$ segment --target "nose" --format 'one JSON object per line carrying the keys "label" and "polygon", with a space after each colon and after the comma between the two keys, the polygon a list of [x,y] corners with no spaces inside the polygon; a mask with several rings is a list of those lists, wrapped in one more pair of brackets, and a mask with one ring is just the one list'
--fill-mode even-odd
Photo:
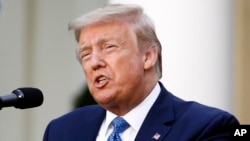
{"label": "nose", "polygon": [[104,58],[100,52],[96,51],[94,52],[93,53],[91,59],[91,66],[93,70],[98,70],[100,68],[105,67],[105,61],[102,59]]}

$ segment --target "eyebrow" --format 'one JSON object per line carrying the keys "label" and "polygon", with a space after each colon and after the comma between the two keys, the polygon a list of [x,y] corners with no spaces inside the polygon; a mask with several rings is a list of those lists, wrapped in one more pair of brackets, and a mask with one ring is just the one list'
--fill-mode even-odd
{"label": "eyebrow", "polygon": [[[99,37],[96,39],[94,39],[94,43],[98,44],[97,45],[105,43],[110,41],[114,42],[112,41],[118,42],[114,40],[116,39],[108,37]],[[83,43],[84,44],[80,45],[80,48],[89,48],[90,46]]]}
{"label": "eyebrow", "polygon": [[102,37],[100,37],[96,39],[96,43],[98,44],[102,44],[110,41],[114,41],[114,39],[112,38]]}

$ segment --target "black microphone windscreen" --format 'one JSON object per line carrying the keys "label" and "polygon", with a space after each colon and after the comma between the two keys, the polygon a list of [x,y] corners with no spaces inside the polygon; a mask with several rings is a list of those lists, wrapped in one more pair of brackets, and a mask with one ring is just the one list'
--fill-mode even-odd
{"label": "black microphone windscreen", "polygon": [[19,97],[18,100],[17,104],[14,106],[17,108],[23,109],[35,107],[40,106],[43,102],[43,95],[41,91],[42,90],[36,89],[38,88],[25,87],[23,88],[19,88],[13,91],[13,93],[14,93]]}

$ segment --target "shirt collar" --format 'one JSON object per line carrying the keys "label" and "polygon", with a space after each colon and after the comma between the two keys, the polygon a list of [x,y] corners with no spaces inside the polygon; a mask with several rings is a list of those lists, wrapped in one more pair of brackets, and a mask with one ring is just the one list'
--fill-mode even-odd
{"label": "shirt collar", "polygon": [[[147,114],[156,100],[160,93],[160,87],[158,83],[157,83],[153,89],[147,97],[138,105],[129,112],[126,115],[122,116],[130,125],[136,132],[138,132],[143,122],[147,115]],[[110,129],[110,123],[111,123],[113,119],[117,117],[118,116],[109,111],[106,111],[106,117],[104,123],[105,121],[105,126],[106,132],[109,127]]]}

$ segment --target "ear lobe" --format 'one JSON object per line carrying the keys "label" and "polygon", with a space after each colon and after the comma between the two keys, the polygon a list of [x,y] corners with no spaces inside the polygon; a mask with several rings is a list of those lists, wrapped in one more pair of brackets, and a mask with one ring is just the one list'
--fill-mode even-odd
{"label": "ear lobe", "polygon": [[144,70],[147,70],[155,66],[157,58],[157,48],[155,47],[150,47],[150,49],[149,47],[145,53],[144,64]]}
{"label": "ear lobe", "polygon": [[144,69],[147,70],[152,67],[152,64],[147,58],[144,63]]}

